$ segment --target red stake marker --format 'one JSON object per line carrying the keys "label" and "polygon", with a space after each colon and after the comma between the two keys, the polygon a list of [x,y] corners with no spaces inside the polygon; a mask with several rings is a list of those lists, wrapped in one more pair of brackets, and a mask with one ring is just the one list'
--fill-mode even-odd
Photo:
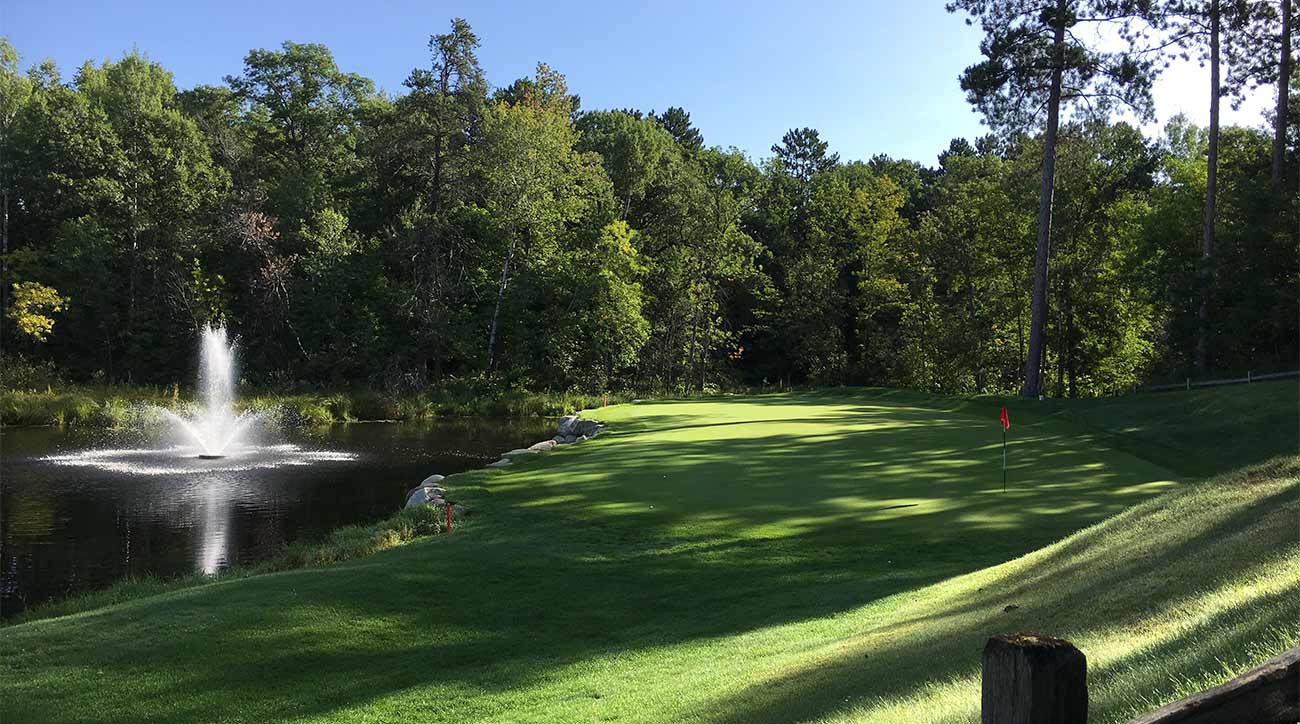
{"label": "red stake marker", "polygon": [[450,533],[452,529],[452,512],[451,505],[449,502],[445,504],[446,518],[446,524],[447,532]]}

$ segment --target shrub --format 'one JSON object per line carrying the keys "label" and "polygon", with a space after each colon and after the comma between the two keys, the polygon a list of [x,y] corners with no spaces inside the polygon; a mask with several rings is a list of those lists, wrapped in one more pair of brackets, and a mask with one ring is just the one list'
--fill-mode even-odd
{"label": "shrub", "polygon": [[436,406],[424,396],[400,399],[397,403],[397,419],[405,421],[421,421],[430,419],[436,415]]}
{"label": "shrub", "polygon": [[391,399],[372,392],[363,392],[352,397],[351,404],[352,414],[359,420],[395,420],[401,418],[401,411],[398,405]]}
{"label": "shrub", "polygon": [[343,420],[347,417],[336,417],[335,412],[329,401],[308,397],[296,397],[288,399],[286,407],[286,422],[291,425],[308,426],[327,426],[338,420]]}
{"label": "shrub", "polygon": [[356,418],[353,413],[352,404],[352,399],[346,395],[338,394],[326,396],[319,404],[323,405],[328,411],[330,418],[330,422],[340,421],[345,422],[354,421]]}
{"label": "shrub", "polygon": [[0,389],[33,391],[63,386],[63,380],[52,362],[31,360],[19,355],[10,354],[0,357]]}
{"label": "shrub", "polygon": [[84,424],[105,427],[121,427],[129,423],[134,416],[131,405],[126,401],[120,398],[109,398],[96,405],[89,401],[86,406],[77,408],[77,418],[75,424]]}

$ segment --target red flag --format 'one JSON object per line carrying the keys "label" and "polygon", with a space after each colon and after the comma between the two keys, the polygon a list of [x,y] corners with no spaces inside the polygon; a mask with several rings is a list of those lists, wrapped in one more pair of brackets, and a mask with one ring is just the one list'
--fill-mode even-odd
{"label": "red flag", "polygon": [[1007,408],[1004,405],[1001,409],[1000,417],[999,418],[1002,425],[1004,431],[1009,430],[1010,424]]}

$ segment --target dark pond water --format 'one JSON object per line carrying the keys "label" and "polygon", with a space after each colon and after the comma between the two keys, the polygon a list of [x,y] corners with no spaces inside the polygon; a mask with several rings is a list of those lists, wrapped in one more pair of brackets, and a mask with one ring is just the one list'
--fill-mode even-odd
{"label": "dark pond water", "polygon": [[337,527],[383,519],[403,506],[405,492],[431,473],[449,474],[485,465],[506,450],[530,444],[553,434],[554,422],[545,420],[470,420],[421,424],[343,424],[318,433],[282,433],[227,459],[206,461],[176,452],[148,434],[50,428],[7,428],[0,432],[0,616],[8,617],[29,606],[80,591],[102,588],[126,576],[153,575],[169,577],[200,571],[211,573],[235,564],[249,564],[268,557],[288,541],[319,539]]}

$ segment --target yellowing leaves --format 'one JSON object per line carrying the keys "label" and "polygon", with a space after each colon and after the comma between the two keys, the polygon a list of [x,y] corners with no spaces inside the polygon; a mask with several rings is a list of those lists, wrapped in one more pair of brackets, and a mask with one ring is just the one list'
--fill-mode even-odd
{"label": "yellowing leaves", "polygon": [[56,289],[36,282],[23,282],[12,284],[12,300],[7,315],[21,333],[39,343],[47,340],[53,329],[54,321],[50,316],[63,310],[71,300],[59,294]]}

